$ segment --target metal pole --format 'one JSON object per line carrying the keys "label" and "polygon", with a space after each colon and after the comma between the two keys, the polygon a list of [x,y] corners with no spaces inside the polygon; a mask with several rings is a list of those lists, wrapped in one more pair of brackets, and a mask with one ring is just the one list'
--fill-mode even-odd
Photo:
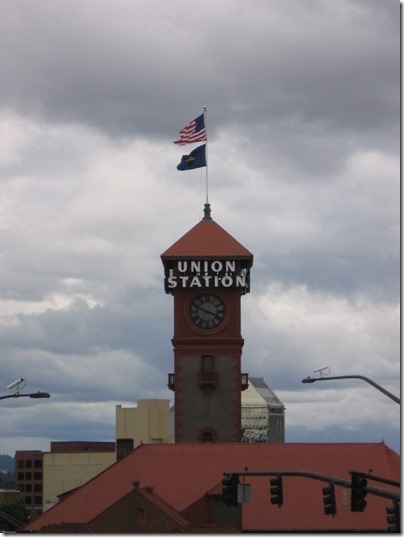
{"label": "metal pole", "polygon": [[36,393],[24,394],[20,394],[18,393],[9,395],[1,396],[0,395],[0,400],[3,399],[11,398],[28,397],[37,399],[42,398],[49,398],[50,394],[46,392],[34,392]]}
{"label": "metal pole", "polygon": [[[316,473],[314,472],[298,471],[254,472],[224,472],[224,475],[231,474],[242,476],[279,476],[300,477],[304,477],[326,482],[331,482],[337,485],[347,488],[351,488],[351,481],[332,476]],[[385,498],[399,501],[401,497],[400,493],[395,492],[375,487],[367,486],[366,489],[368,493]]]}
{"label": "metal pole", "polygon": [[398,404],[400,404],[400,399],[387,390],[385,389],[375,382],[367,377],[360,375],[346,375],[342,376],[328,377],[324,377],[312,378],[308,377],[302,380],[302,383],[313,383],[317,381],[331,380],[346,379],[359,379],[363,380],[367,382],[384,394],[390,398]]}

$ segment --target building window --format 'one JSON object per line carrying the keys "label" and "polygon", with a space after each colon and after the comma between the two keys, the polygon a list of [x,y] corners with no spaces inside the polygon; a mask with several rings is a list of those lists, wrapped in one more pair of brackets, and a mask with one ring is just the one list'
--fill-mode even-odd
{"label": "building window", "polygon": [[25,480],[31,480],[32,478],[32,473],[30,472],[26,472],[25,475]]}
{"label": "building window", "polygon": [[22,472],[18,472],[18,480],[24,480],[24,473]]}
{"label": "building window", "polygon": [[248,373],[242,373],[241,376],[241,390],[243,391],[247,389],[248,389],[249,383],[248,377]]}
{"label": "building window", "polygon": [[211,355],[202,355],[200,362],[199,383],[201,387],[214,387],[216,383],[216,374],[214,366],[214,357]]}
{"label": "building window", "polygon": [[198,434],[197,441],[201,443],[213,443],[218,441],[218,436],[217,431],[213,428],[209,427],[205,427],[200,430]]}
{"label": "building window", "polygon": [[37,468],[42,468],[43,464],[42,465],[42,460],[38,460],[40,459],[34,461],[34,467]]}
{"label": "building window", "polygon": [[138,508],[137,515],[137,522],[143,524],[147,521],[147,517],[146,510],[144,506],[140,505]]}
{"label": "building window", "polygon": [[209,355],[205,355],[203,356],[202,357],[201,370],[205,372],[213,371],[213,356]]}
{"label": "building window", "polygon": [[37,480],[42,480],[42,472],[35,472],[34,475],[34,479]]}
{"label": "building window", "polygon": [[24,461],[22,460],[18,460],[17,465],[18,468],[23,468],[24,466]]}
{"label": "building window", "polygon": [[25,467],[28,468],[32,468],[32,462],[31,460],[27,460],[26,462],[25,460]]}
{"label": "building window", "polygon": [[40,484],[34,484],[34,492],[38,493],[41,492],[42,492],[42,485]]}
{"label": "building window", "polygon": [[169,373],[168,376],[168,388],[173,391],[175,390],[175,377],[174,373]]}

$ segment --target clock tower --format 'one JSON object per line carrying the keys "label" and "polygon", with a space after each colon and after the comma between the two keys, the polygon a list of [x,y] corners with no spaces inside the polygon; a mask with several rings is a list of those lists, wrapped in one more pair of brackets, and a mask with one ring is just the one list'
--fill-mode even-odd
{"label": "clock tower", "polygon": [[205,203],[203,219],[162,254],[165,278],[165,292],[174,296],[174,335],[172,341],[174,353],[174,373],[170,373],[168,385],[174,392],[175,420],[175,442],[241,442],[241,390],[248,388],[248,374],[241,373],[241,357],[244,340],[241,335],[241,296],[250,291],[250,269],[253,263],[253,255],[211,218],[210,203]]}

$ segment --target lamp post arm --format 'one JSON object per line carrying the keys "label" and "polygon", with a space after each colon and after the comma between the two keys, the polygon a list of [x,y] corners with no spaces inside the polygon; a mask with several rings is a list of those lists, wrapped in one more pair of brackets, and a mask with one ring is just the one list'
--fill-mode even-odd
{"label": "lamp post arm", "polygon": [[319,377],[313,379],[309,377],[301,381],[304,383],[309,383],[317,381],[331,380],[348,379],[361,379],[370,384],[384,394],[394,401],[398,404],[400,404],[400,399],[384,388],[372,380],[367,377],[360,375],[342,375],[344,376],[326,377]]}
{"label": "lamp post arm", "polygon": [[37,399],[38,398],[49,398],[50,394],[46,392],[33,392],[35,393],[24,394],[16,393],[9,395],[0,396],[0,400],[4,399],[13,398],[28,397]]}

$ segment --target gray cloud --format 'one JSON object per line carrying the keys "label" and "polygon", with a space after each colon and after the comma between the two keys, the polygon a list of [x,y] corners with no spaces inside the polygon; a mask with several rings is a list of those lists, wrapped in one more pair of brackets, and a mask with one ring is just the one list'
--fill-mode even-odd
{"label": "gray cloud", "polygon": [[1,45],[4,83],[0,98],[4,105],[54,121],[83,123],[114,135],[172,137],[172,127],[184,114],[184,121],[201,101],[213,104],[212,132],[237,118],[248,128],[264,125],[267,132],[271,122],[319,125],[347,134],[354,131],[384,130],[384,138],[397,125],[399,70],[399,17],[391,4],[376,7],[357,2],[311,1],[255,2],[253,6],[225,1],[219,6],[212,1],[189,10],[186,2],[178,1],[167,6],[161,1],[128,3],[96,2],[40,2],[35,5],[24,2],[7,2],[3,8]]}
{"label": "gray cloud", "polygon": [[[205,171],[177,172],[176,166],[187,149],[172,145],[180,129],[207,105],[209,190],[213,218],[254,254],[251,294],[243,297],[243,370],[266,380],[287,405],[287,438],[291,441],[379,441],[383,437],[399,450],[399,421],[394,404],[369,391],[369,387],[338,385],[320,392],[299,382],[325,361],[335,374],[367,374],[396,394],[399,390],[400,183],[399,178],[400,56],[399,7],[396,3],[365,0],[270,0],[206,2],[189,7],[189,1],[72,0],[5,0],[0,23],[0,136],[0,332],[3,386],[23,375],[31,388],[52,392],[50,401],[7,401],[0,419],[0,453],[21,449],[47,449],[50,439],[114,439],[114,404],[134,404],[138,398],[173,398],[167,387],[167,373],[173,370],[172,334],[173,328],[172,297],[164,294],[161,253],[200,220],[205,199]],[[355,405],[360,422],[348,423],[349,405]]]}

